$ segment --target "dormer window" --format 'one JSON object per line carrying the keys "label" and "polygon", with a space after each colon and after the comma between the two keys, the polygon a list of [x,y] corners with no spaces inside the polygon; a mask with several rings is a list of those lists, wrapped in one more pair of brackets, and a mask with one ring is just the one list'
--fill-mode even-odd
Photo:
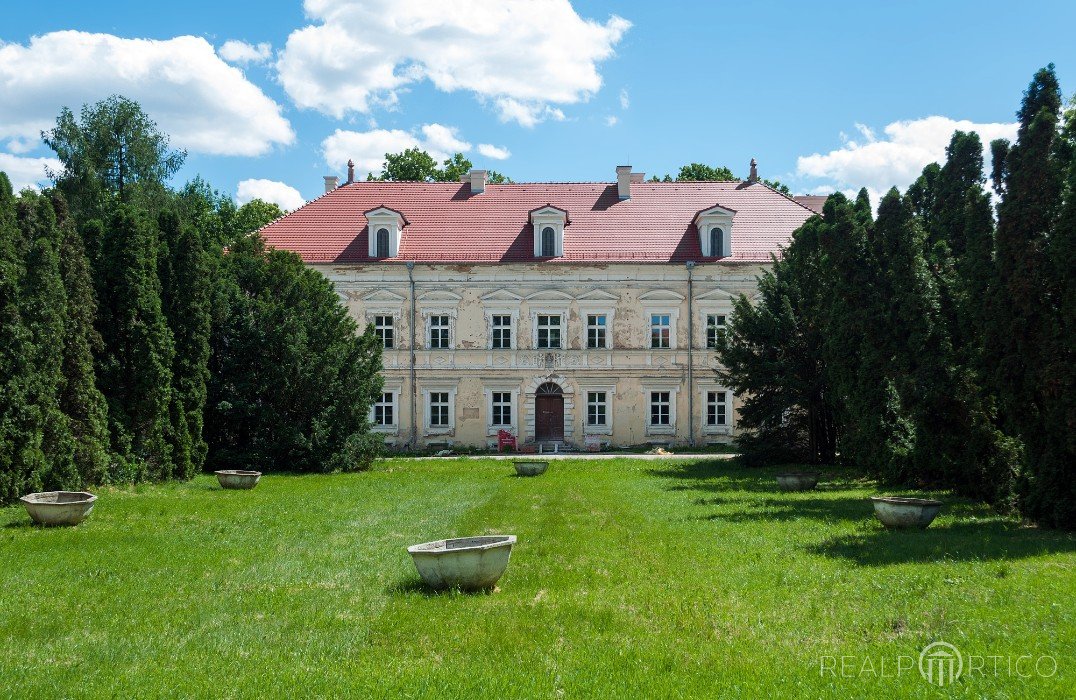
{"label": "dormer window", "polygon": [[733,221],[736,211],[716,206],[699,212],[696,216],[695,222],[700,238],[700,248],[704,257],[727,257],[732,255],[732,246],[731,239]]}
{"label": "dormer window", "polygon": [[563,256],[563,237],[564,227],[571,222],[567,219],[567,212],[551,205],[530,211],[530,221],[533,226],[534,234],[534,256],[540,258],[550,258]]}
{"label": "dormer window", "polygon": [[719,251],[724,249],[724,231],[719,227],[710,227],[709,237],[710,251]]}
{"label": "dormer window", "polygon": [[402,228],[408,223],[400,212],[386,207],[380,207],[366,212],[369,242],[368,251],[369,257],[381,259],[396,257],[398,254]]}
{"label": "dormer window", "polygon": [[390,257],[390,235],[387,228],[382,227],[377,229],[376,238],[376,248],[375,257],[382,258]]}
{"label": "dormer window", "polygon": [[556,246],[556,230],[551,226],[543,226],[541,233],[541,257],[551,257],[555,256]]}

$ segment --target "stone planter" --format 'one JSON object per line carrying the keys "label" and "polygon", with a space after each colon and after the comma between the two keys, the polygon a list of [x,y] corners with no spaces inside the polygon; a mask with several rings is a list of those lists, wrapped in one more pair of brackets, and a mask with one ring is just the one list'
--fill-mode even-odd
{"label": "stone planter", "polygon": [[534,460],[516,460],[514,463],[516,471],[519,476],[536,476],[545,472],[548,467],[548,461]]}
{"label": "stone planter", "polygon": [[32,520],[37,523],[50,526],[70,526],[79,524],[89,515],[93,508],[96,496],[87,492],[78,492],[56,491],[50,492],[31,493],[20,498]]}
{"label": "stone planter", "polygon": [[817,484],[819,477],[819,473],[812,471],[805,471],[801,472],[789,472],[775,475],[779,489],[783,491],[804,491],[814,489]]}
{"label": "stone planter", "polygon": [[915,528],[926,529],[938,514],[942,505],[941,501],[927,499],[896,497],[871,497],[876,517],[888,528],[894,529]]}
{"label": "stone planter", "polygon": [[509,562],[512,547],[516,540],[515,535],[498,535],[461,538],[442,540],[415,545],[408,548],[419,574],[428,586],[435,589],[456,588],[473,591],[492,588],[503,574]]}
{"label": "stone planter", "polygon": [[262,474],[258,471],[238,470],[220,470],[215,473],[221,486],[226,489],[242,489],[244,490],[253,489],[258,483]]}

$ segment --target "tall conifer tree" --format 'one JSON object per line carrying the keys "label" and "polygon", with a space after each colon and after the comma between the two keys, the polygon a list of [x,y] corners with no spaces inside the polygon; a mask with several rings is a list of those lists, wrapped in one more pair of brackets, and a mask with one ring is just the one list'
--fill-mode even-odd
{"label": "tall conifer tree", "polygon": [[26,262],[20,293],[20,309],[30,337],[29,358],[30,400],[35,408],[37,423],[36,428],[41,438],[40,462],[34,465],[30,483],[46,488],[56,489],[71,488],[79,484],[79,479],[74,460],[75,445],[67,418],[61,410],[59,398],[64,385],[63,356],[67,301],[60,266],[59,249],[62,238],[52,205],[46,197],[26,190],[17,202],[17,217],[26,250]]}
{"label": "tall conifer tree", "polygon": [[175,471],[169,437],[171,433],[173,341],[162,310],[157,264],[158,242],[155,227],[145,220],[143,215],[129,205],[119,204],[110,220],[103,241],[99,327],[104,344],[98,360],[100,385],[108,402],[110,430],[114,449],[123,457],[126,468],[122,479],[160,479],[173,477]]}
{"label": "tall conifer tree", "polygon": [[50,196],[61,232],[60,263],[67,301],[64,332],[63,357],[64,384],[60,394],[60,408],[68,418],[75,443],[74,461],[82,484],[100,484],[108,479],[109,443],[106,402],[96,383],[93,352],[101,350],[101,338],[94,325],[97,307],[89,264],[84,251],[83,240],[70,217],[64,198],[55,189]]}
{"label": "tall conifer tree", "polygon": [[1028,88],[1018,115],[1020,122],[1017,141],[1004,157],[1004,196],[998,210],[997,248],[998,298],[995,332],[988,336],[997,346],[988,348],[1005,420],[1019,435],[1027,448],[1026,475],[1022,489],[1022,504],[1026,514],[1046,526],[1076,527],[1076,453],[1072,448],[1072,425],[1065,417],[1064,385],[1071,380],[1071,365],[1065,368],[1064,327],[1066,320],[1061,317],[1060,281],[1069,273],[1058,273],[1058,264],[1072,266],[1072,260],[1058,261],[1059,252],[1068,247],[1064,230],[1066,179],[1072,158],[1057,129],[1062,106],[1059,85],[1052,65],[1037,72]]}
{"label": "tall conifer tree", "polygon": [[824,208],[825,230],[821,239],[828,296],[827,308],[823,310],[825,330],[823,353],[834,393],[841,427],[841,452],[849,460],[889,480],[907,480],[909,476],[910,427],[904,418],[892,374],[892,356],[890,348],[878,339],[886,336],[882,326],[888,313],[884,274],[878,264],[870,239],[871,218],[869,200],[864,189],[853,205],[840,193],[829,196]]}
{"label": "tall conifer tree", "polygon": [[179,216],[173,212],[165,212],[160,217],[161,247],[160,274],[162,285],[163,308],[175,342],[175,360],[173,364],[173,422],[172,433],[177,477],[188,478],[201,469],[205,461],[207,448],[203,435],[203,419],[209,370],[211,315],[211,291],[210,269],[201,237],[188,226],[181,223]]}
{"label": "tall conifer tree", "polygon": [[37,411],[31,400],[31,335],[23,319],[20,307],[20,282],[23,278],[22,237],[16,223],[16,200],[7,175],[0,171],[0,502],[8,502],[40,485],[34,481],[35,465],[42,463],[41,434],[37,429]]}

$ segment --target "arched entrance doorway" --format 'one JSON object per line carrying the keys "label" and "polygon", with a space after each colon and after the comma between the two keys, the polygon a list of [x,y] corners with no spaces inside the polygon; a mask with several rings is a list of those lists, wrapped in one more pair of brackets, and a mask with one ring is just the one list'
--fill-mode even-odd
{"label": "arched entrance doorway", "polygon": [[560,386],[552,382],[546,382],[538,387],[535,393],[535,441],[562,441],[564,437],[564,399],[563,392]]}

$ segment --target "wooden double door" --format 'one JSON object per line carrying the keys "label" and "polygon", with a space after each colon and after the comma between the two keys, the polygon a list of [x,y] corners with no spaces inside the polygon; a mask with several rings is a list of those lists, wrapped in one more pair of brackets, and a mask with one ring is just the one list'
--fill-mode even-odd
{"label": "wooden double door", "polygon": [[535,398],[535,441],[562,441],[564,437],[564,400],[562,394],[538,394]]}

